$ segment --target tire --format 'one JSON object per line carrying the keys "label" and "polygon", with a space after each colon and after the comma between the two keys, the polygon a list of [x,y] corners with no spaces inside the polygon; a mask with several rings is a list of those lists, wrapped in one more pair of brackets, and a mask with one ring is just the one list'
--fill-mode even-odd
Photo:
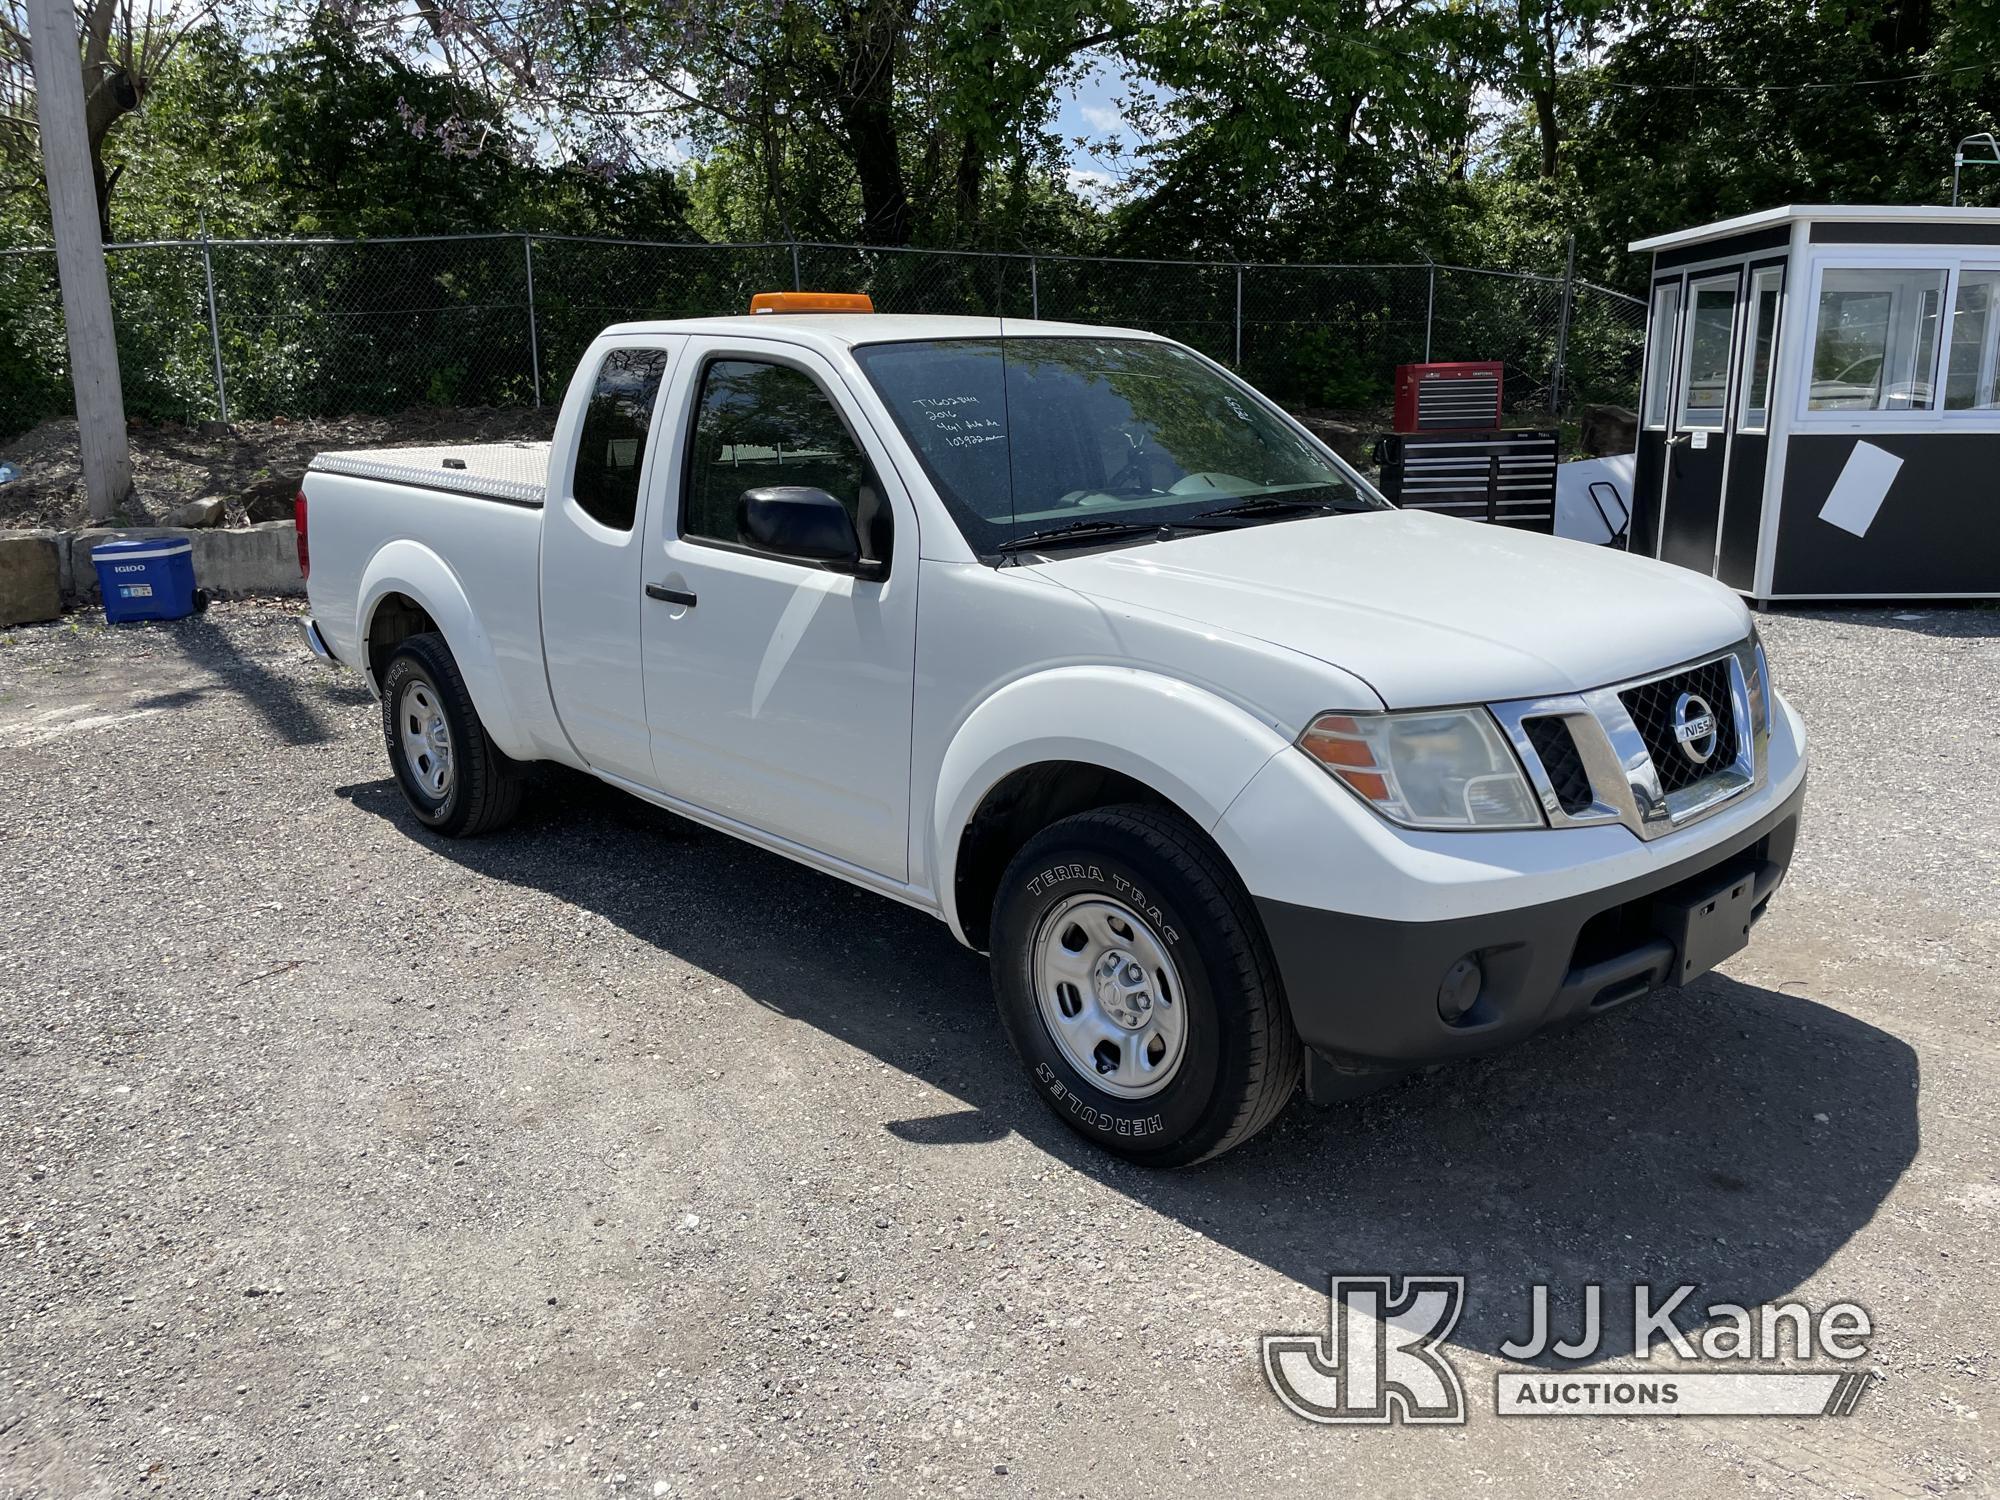
{"label": "tire", "polygon": [[407,637],[396,646],[383,673],[381,699],[385,741],[395,776],[412,811],[426,826],[447,837],[474,837],[500,828],[519,811],[523,768],[493,745],[482,724],[452,654],[440,633],[427,632]]}
{"label": "tire", "polygon": [[1303,1054],[1264,935],[1246,893],[1218,850],[1181,816],[1151,806],[1127,805],[1089,811],[1058,821],[1034,836],[1009,864],[996,895],[992,923],[992,967],[999,1010],[1010,1039],[1044,1102],[1076,1133],[1136,1162],[1167,1168],[1211,1159],[1250,1139],[1277,1116],[1299,1083]]}

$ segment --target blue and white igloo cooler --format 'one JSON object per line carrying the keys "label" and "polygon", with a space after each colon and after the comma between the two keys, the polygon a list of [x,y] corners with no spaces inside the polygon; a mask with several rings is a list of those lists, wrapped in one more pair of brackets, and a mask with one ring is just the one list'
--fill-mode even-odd
{"label": "blue and white igloo cooler", "polygon": [[171,620],[185,617],[198,609],[190,540],[185,537],[125,538],[96,545],[91,551],[108,622],[116,624],[150,620]]}

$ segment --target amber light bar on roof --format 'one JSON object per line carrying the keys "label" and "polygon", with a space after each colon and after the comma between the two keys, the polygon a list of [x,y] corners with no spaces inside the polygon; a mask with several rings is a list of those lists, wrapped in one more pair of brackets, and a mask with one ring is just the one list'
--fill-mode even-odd
{"label": "amber light bar on roof", "polygon": [[750,310],[752,314],[804,313],[870,313],[874,311],[871,296],[861,293],[816,292],[800,291],[788,292],[760,292],[753,295]]}

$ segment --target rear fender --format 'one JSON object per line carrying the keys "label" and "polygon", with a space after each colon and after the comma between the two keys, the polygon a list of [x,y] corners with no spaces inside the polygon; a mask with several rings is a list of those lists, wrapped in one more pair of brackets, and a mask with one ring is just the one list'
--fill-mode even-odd
{"label": "rear fender", "polygon": [[360,643],[361,665],[373,691],[380,692],[366,648],[375,613],[388,596],[402,593],[423,607],[444,637],[461,672],[487,734],[498,748],[515,759],[532,759],[539,753],[516,716],[503,683],[492,642],[477,618],[456,575],[438,554],[414,540],[400,539],[383,546],[369,562],[360,584],[356,639]]}

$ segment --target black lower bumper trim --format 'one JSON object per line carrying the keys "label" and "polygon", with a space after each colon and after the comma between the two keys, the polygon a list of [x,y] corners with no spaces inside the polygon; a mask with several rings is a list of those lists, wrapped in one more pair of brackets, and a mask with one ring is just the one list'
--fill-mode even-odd
{"label": "black lower bumper trim", "polygon": [[[1749,921],[1759,918],[1790,864],[1804,792],[1804,786],[1758,822],[1682,863],[1614,886],[1531,907],[1433,922],[1402,922],[1352,916],[1260,898],[1256,899],[1301,1039],[1320,1056],[1323,1088],[1310,1090],[1317,1097],[1350,1097],[1370,1077],[1502,1047],[1543,1027],[1604,1010],[1679,980],[1682,963],[1669,916],[1717,884],[1751,882]],[[1465,956],[1477,959],[1483,977],[1475,1002],[1453,1022],[1438,1009],[1438,991],[1452,965]]]}

